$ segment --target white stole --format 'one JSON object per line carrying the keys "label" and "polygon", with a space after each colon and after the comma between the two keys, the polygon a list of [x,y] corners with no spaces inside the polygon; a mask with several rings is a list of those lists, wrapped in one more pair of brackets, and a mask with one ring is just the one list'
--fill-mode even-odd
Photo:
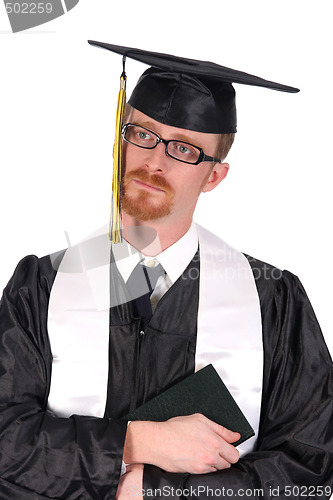
{"label": "white stole", "polygon": [[[104,415],[107,393],[108,364],[109,314],[110,303],[115,306],[115,297],[110,297],[110,244],[107,231],[69,248],[62,259],[51,291],[48,315],[48,330],[53,358],[51,386],[48,402],[49,408],[59,416],[66,417],[75,413],[100,417]],[[197,225],[200,250],[200,277],[198,323],[196,354],[196,370],[212,363],[254,429],[256,435],[238,447],[241,457],[254,449],[259,423],[261,401],[263,366],[263,352],[261,318],[259,299],[251,268],[244,255],[230,247],[216,236]]]}

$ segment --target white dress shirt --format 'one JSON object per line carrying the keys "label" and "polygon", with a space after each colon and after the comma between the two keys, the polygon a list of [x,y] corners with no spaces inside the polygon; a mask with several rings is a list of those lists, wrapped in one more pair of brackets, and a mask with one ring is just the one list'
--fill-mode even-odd
{"label": "white dress shirt", "polygon": [[117,267],[123,279],[126,282],[137,264],[140,263],[148,267],[154,267],[160,263],[164,269],[166,275],[159,277],[154,290],[150,298],[153,312],[158,302],[166,292],[177,280],[183,273],[193,258],[198,248],[198,237],[195,225],[193,221],[188,231],[176,242],[165,250],[153,257],[145,255],[136,249],[124,239],[122,243],[113,246],[113,252]]}

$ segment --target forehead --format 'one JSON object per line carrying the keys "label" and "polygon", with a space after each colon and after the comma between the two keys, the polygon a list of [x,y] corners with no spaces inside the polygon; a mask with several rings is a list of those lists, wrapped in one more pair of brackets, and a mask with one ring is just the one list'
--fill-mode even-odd
{"label": "forehead", "polygon": [[201,147],[205,151],[211,149],[215,149],[219,140],[219,134],[215,134],[203,133],[166,125],[159,122],[141,112],[136,109],[132,108],[131,112],[128,118],[131,122],[149,129],[162,137],[162,138],[167,140],[172,139],[178,139]]}

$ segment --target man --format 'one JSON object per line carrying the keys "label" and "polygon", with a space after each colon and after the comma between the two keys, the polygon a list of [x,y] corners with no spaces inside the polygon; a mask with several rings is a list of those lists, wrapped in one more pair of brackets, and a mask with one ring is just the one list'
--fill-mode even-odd
{"label": "man", "polygon": [[[129,498],[143,494],[148,498],[232,496],[296,498],[329,496],[332,479],[332,364],[311,307],[297,277],[241,254],[191,221],[199,194],[213,190],[227,176],[228,164],[224,162],[235,131],[234,93],[229,79],[253,84],[255,77],[223,73],[224,83],[216,80],[214,64],[205,68],[204,76],[194,76],[188,68],[194,63],[154,53],[154,68],[144,73],[130,99],[123,129],[123,152],[122,207],[123,243],[110,245],[103,232],[58,255],[38,259],[30,256],[22,260],[5,290],[1,308],[1,498]],[[165,422],[133,421],[128,425],[126,416],[134,409],[211,361],[255,430],[257,435],[236,449],[232,444],[240,438],[239,433],[221,426],[198,414],[176,417]],[[138,51],[101,44],[106,48],[138,58]],[[255,84],[290,90],[271,82],[260,81]],[[177,68],[160,68],[161,59],[169,62]],[[128,464],[120,479],[122,461]],[[150,270],[158,270],[154,279]]]}

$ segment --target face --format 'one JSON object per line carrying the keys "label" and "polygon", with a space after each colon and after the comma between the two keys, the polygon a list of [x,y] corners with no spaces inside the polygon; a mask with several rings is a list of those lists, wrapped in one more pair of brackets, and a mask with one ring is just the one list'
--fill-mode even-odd
{"label": "face", "polygon": [[[142,221],[155,220],[173,216],[190,218],[191,220],[200,193],[209,191],[215,188],[227,174],[228,164],[216,164],[205,162],[195,165],[186,164],[169,157],[165,153],[165,146],[162,142],[153,149],[143,149],[123,141],[123,149],[124,169],[122,183],[122,211]],[[145,115],[134,108],[127,121],[144,127],[154,132],[164,139],[177,139],[201,147],[208,156],[215,156],[217,148],[218,136],[214,134],[208,134],[186,130],[162,124]]]}

